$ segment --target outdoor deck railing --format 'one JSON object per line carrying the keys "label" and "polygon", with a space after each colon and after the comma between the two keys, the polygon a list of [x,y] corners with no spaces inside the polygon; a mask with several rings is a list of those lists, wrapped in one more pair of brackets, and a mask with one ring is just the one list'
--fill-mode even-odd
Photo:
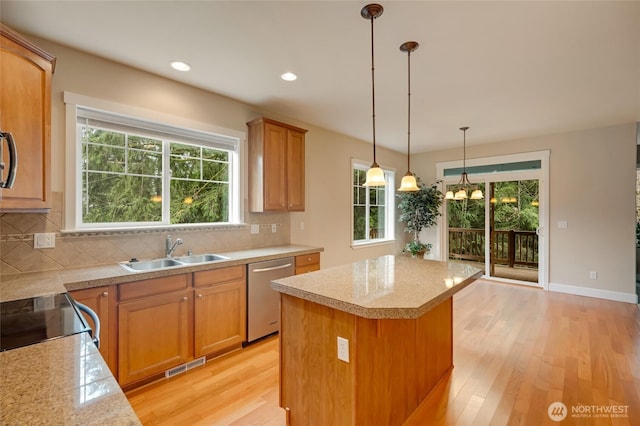
{"label": "outdoor deck railing", "polygon": [[[517,265],[533,267],[538,267],[538,236],[535,231],[515,231],[493,231],[493,243],[494,263],[506,265],[510,267]],[[485,262],[485,234],[484,229],[458,228],[449,228],[449,259],[460,259],[481,262]]]}

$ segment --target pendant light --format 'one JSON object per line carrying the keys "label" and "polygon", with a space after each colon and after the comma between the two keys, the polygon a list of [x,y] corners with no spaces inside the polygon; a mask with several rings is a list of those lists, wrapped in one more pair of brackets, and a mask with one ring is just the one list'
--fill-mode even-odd
{"label": "pendant light", "polygon": [[366,175],[366,182],[362,185],[367,186],[381,186],[386,185],[383,171],[376,162],[376,144],[375,121],[375,94],[374,63],[374,19],[375,19],[382,15],[384,9],[381,5],[373,3],[367,5],[361,9],[361,16],[366,19],[370,20],[371,24],[371,62],[372,92],[372,112],[373,134],[373,162]]}
{"label": "pendant light", "polygon": [[420,188],[417,185],[416,179],[414,175],[410,170],[410,122],[411,106],[410,99],[411,93],[410,86],[410,58],[411,52],[415,51],[419,46],[418,42],[412,41],[404,42],[400,47],[400,51],[407,53],[408,63],[408,114],[407,151],[407,171],[405,175],[402,179],[400,187],[397,191],[410,192],[419,191]]}
{"label": "pendant light", "polygon": [[[466,172],[466,131],[470,128],[468,127],[462,127],[459,129],[463,131],[463,171],[461,175],[461,178],[458,184],[460,188],[454,195],[452,191],[447,191],[444,199],[449,199],[460,200],[468,198],[466,188],[471,185]],[[476,187],[476,189],[472,193],[470,199],[483,199],[483,195],[481,190]]]}

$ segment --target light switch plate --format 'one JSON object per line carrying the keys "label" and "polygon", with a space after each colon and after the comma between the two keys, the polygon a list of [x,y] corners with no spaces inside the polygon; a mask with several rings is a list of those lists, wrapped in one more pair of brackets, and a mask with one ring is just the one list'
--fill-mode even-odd
{"label": "light switch plate", "polygon": [[259,232],[259,225],[257,224],[252,224],[251,227],[251,234],[258,234]]}
{"label": "light switch plate", "polygon": [[272,233],[276,233],[277,229],[277,224],[272,224],[271,227]]}

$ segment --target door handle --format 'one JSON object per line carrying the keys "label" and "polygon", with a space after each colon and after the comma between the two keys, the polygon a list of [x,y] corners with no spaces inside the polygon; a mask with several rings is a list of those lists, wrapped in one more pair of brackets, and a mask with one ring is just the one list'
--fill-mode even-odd
{"label": "door handle", "polygon": [[[14,183],[17,169],[18,158],[17,154],[17,150],[14,138],[10,132],[0,132],[0,139],[6,140],[9,154],[9,168],[6,181],[2,181],[2,176],[0,176],[0,188],[12,188]],[[1,151],[1,146],[0,149],[0,174],[5,168],[5,164],[2,158]]]}

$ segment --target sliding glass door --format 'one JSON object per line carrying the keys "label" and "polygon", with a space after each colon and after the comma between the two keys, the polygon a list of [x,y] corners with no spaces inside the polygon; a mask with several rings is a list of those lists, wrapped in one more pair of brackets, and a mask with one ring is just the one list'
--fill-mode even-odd
{"label": "sliding glass door", "polygon": [[[454,199],[446,200],[442,233],[443,258],[474,264],[485,271],[485,276],[504,281],[544,287],[548,286],[546,270],[548,246],[544,233],[548,215],[547,197],[548,183],[548,151],[487,158],[468,161],[466,169],[473,188],[467,188],[469,193],[474,189],[480,189],[485,197],[481,199]],[[443,181],[443,192],[460,190],[459,178],[461,170],[457,162],[438,163],[438,175]]]}
{"label": "sliding glass door", "polygon": [[489,182],[489,191],[486,199],[489,213],[487,234],[490,242],[488,249],[489,259],[488,275],[492,277],[535,283],[539,282],[539,203],[539,180],[519,180],[496,182]]}

